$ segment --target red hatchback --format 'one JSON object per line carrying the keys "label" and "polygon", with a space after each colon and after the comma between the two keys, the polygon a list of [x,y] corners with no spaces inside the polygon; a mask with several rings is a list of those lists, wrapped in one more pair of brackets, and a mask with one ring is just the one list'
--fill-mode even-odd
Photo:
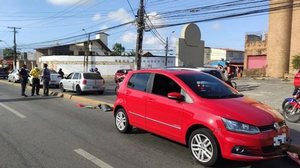
{"label": "red hatchback", "polygon": [[166,70],[140,70],[130,72],[120,86],[115,104],[114,113],[116,126],[117,130],[123,133],[129,132],[133,126],[140,128],[159,135],[188,146],[193,156],[197,161],[206,166],[211,166],[215,164],[222,158],[234,160],[249,161],[259,160],[281,156],[285,150],[283,147],[290,141],[289,136],[289,130],[282,116],[276,111],[266,105],[244,96],[218,79],[202,72],[190,71]]}

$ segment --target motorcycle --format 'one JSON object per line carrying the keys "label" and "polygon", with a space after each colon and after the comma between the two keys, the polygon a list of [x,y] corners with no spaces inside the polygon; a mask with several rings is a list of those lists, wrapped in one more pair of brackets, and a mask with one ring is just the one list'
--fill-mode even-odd
{"label": "motorcycle", "polygon": [[287,121],[296,123],[297,122],[300,120],[300,89],[298,89],[294,96],[291,98],[287,98],[283,101],[282,105],[283,111],[283,115],[284,117]]}

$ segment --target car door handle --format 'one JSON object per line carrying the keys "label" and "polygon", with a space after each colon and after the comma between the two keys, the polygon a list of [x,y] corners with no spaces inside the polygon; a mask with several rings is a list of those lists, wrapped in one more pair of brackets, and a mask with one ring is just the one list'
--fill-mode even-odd
{"label": "car door handle", "polygon": [[154,102],[155,100],[151,98],[150,99],[149,97],[148,102]]}

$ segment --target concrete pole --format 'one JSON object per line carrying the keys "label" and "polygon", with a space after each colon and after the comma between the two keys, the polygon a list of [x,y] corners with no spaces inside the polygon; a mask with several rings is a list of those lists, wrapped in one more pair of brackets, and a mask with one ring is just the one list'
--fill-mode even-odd
{"label": "concrete pole", "polygon": [[300,10],[298,9],[300,4],[300,1],[298,0],[293,0],[292,20],[292,26],[291,31],[292,37],[291,35],[290,53],[290,60],[289,73],[293,75],[297,72],[296,71],[292,66],[292,62],[293,56],[297,55],[295,54],[300,54],[300,18]]}
{"label": "concrete pole", "polygon": [[[292,9],[288,7],[274,12],[270,12],[269,17],[269,28],[268,32],[267,51],[267,76],[279,78],[284,77],[284,75],[288,70],[290,51],[291,26]],[[292,4],[292,0],[270,0],[270,8],[278,7],[283,6],[290,5]]]}

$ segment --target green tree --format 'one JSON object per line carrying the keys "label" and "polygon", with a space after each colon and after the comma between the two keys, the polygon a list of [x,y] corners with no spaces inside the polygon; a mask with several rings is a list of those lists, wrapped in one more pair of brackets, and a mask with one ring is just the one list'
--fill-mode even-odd
{"label": "green tree", "polygon": [[125,47],[123,47],[121,43],[115,43],[113,47],[113,51],[111,53],[112,56],[121,56],[124,52],[125,51]]}
{"label": "green tree", "polygon": [[299,69],[300,67],[300,53],[298,54],[294,56],[293,55],[292,61],[292,65],[294,69]]}
{"label": "green tree", "polygon": [[136,54],[137,53],[133,50],[126,52],[126,55],[129,56],[135,56]]}
{"label": "green tree", "polygon": [[4,49],[3,50],[3,54],[4,58],[8,59],[6,58],[12,58],[14,54],[14,51],[10,48],[6,48]]}

